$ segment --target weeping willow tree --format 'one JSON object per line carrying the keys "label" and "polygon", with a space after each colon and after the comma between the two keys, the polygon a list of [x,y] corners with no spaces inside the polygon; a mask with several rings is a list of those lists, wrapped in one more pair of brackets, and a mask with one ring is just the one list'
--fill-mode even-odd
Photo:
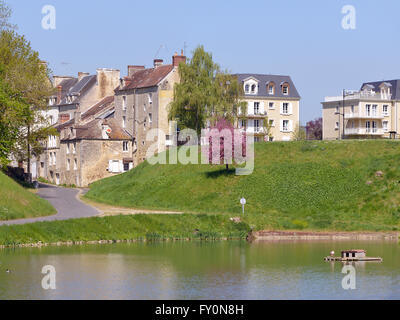
{"label": "weeping willow tree", "polygon": [[180,82],[175,85],[174,92],[174,99],[169,106],[169,120],[176,120],[179,127],[183,129],[188,128],[193,129],[200,135],[202,129],[206,127],[208,120],[212,126],[221,118],[226,119],[232,123],[236,121],[240,107],[244,112],[247,105],[239,100],[243,93],[243,89],[236,77],[225,71],[221,71],[219,65],[214,62],[211,53],[205,51],[203,46],[199,46],[195,50],[191,59],[185,64],[180,64],[179,69]]}

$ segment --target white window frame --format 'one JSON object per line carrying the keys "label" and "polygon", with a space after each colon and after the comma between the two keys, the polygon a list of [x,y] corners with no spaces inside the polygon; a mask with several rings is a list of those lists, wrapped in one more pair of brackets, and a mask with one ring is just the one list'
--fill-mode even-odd
{"label": "white window frame", "polygon": [[389,132],[389,121],[386,120],[382,122],[382,125],[384,132]]}
{"label": "white window frame", "polygon": [[129,142],[127,141],[123,141],[123,152],[129,152]]}
{"label": "white window frame", "polygon": [[[389,116],[389,105],[383,105],[382,110],[384,111],[382,111],[384,116]],[[385,110],[386,108],[386,112]]]}
{"label": "white window frame", "polygon": [[275,103],[273,102],[269,102],[269,108],[270,110],[274,110],[275,108]]}
{"label": "white window frame", "polygon": [[[288,120],[283,120],[282,123],[282,131],[285,132],[290,132],[290,121]],[[285,123],[287,123],[286,129],[285,127]]]}

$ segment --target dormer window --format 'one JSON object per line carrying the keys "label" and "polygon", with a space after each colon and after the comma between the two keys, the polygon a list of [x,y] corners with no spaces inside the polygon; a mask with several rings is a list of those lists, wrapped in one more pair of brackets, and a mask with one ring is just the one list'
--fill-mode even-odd
{"label": "dormer window", "polygon": [[248,78],[243,81],[244,83],[244,88],[245,94],[253,95],[257,95],[258,94],[259,84],[258,80],[253,77],[249,77],[251,78]]}
{"label": "dormer window", "polygon": [[275,92],[274,87],[271,83],[268,87],[268,92],[270,95],[274,95],[274,90]]}
{"label": "dormer window", "polygon": [[289,84],[286,82],[285,82],[281,84],[281,88],[283,96],[284,95],[289,95]]}

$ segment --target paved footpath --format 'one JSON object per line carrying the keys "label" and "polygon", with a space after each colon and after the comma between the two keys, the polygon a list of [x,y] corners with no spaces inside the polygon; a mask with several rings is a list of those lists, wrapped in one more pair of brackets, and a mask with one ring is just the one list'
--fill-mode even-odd
{"label": "paved footpath", "polygon": [[78,196],[81,191],[77,189],[71,189],[58,187],[45,184],[40,184],[39,187],[38,196],[49,201],[54,206],[57,211],[56,215],[44,217],[5,221],[0,222],[0,225],[18,225],[31,223],[45,221],[66,220],[78,218],[83,218],[97,216],[101,214],[101,212],[95,208],[86,204],[79,200]]}

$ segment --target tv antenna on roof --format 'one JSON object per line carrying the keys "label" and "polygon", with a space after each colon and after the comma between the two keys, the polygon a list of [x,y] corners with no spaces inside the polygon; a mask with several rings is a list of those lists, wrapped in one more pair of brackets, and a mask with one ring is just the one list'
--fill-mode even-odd
{"label": "tv antenna on roof", "polygon": [[161,45],[157,51],[154,57],[154,59],[156,59],[161,51],[162,49],[166,49],[164,50],[169,51],[166,45]]}

